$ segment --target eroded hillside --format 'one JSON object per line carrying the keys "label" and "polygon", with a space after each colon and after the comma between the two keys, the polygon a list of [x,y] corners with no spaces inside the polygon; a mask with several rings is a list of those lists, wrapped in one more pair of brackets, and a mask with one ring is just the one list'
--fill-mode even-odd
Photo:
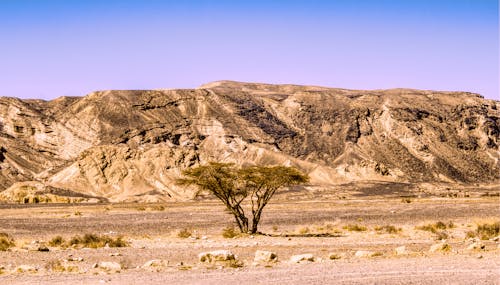
{"label": "eroded hillside", "polygon": [[222,81],[212,83],[190,90],[105,91],[78,98],[65,97],[49,101],[0,98],[0,189],[5,200],[15,196],[45,194],[49,191],[61,193],[80,193],[83,198],[104,198],[114,201],[149,201],[192,198],[192,190],[177,187],[174,182],[183,168],[212,160],[256,164],[282,164],[298,166],[312,177],[311,184],[326,187],[335,184],[369,180],[401,182],[470,183],[493,184],[498,181],[500,165],[500,102],[487,100],[476,94],[461,92],[442,92],[401,89],[366,91],[290,85],[273,85]]}

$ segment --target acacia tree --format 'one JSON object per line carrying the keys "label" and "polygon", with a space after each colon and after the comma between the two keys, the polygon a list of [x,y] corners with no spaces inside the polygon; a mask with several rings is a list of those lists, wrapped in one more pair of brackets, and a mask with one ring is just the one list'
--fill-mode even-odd
{"label": "acacia tree", "polygon": [[[223,202],[229,212],[234,216],[237,225],[242,233],[257,233],[263,209],[279,188],[288,186],[302,184],[307,182],[309,177],[295,168],[282,166],[254,166],[237,168],[234,164],[211,162],[205,165],[189,168],[183,171],[184,178],[178,180],[179,183],[185,185],[196,185],[198,188],[197,196],[201,191],[207,191]],[[252,215],[250,224],[242,204],[246,200],[250,200],[251,210]]]}

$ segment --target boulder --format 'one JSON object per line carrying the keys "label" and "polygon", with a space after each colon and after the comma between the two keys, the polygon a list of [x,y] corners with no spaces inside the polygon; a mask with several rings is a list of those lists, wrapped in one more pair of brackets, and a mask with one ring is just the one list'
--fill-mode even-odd
{"label": "boulder", "polygon": [[472,251],[483,250],[485,249],[485,245],[481,242],[479,241],[477,241],[472,243],[465,249],[468,251]]}
{"label": "boulder", "polygon": [[446,252],[451,250],[451,246],[449,244],[445,243],[437,243],[439,244],[435,244],[430,247],[429,252]]}
{"label": "boulder", "polygon": [[39,269],[35,267],[30,265],[18,265],[14,270],[15,272],[20,273],[36,273],[38,270]]}
{"label": "boulder", "polygon": [[254,262],[259,263],[263,263],[276,262],[278,261],[278,257],[276,253],[270,251],[258,250],[255,253]]}
{"label": "boulder", "polygon": [[313,254],[301,254],[299,255],[294,255],[290,258],[290,262],[294,263],[309,262],[314,262],[315,260],[315,256],[314,258]]}
{"label": "boulder", "polygon": [[104,262],[100,262],[97,264],[97,268],[99,268],[109,272],[120,272],[123,268],[121,264],[116,262],[112,262],[106,261]]}
{"label": "boulder", "polygon": [[155,271],[158,272],[165,268],[169,265],[169,262],[165,260],[157,259],[152,259],[154,260],[150,260],[143,264],[141,268],[151,271]]}
{"label": "boulder", "polygon": [[374,256],[375,252],[371,251],[370,251],[359,250],[355,252],[355,257],[362,258],[366,257],[370,257]]}
{"label": "boulder", "polygon": [[394,249],[396,255],[408,255],[410,253],[407,249],[406,246],[401,246],[396,248],[395,247],[395,251]]}

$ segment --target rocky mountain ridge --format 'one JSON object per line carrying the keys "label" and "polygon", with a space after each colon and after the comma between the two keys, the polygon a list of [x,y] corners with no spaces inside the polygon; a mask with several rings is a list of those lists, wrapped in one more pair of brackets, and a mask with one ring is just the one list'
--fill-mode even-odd
{"label": "rocky mountain ridge", "polygon": [[79,193],[81,197],[114,201],[146,201],[192,199],[192,189],[179,188],[174,182],[183,168],[212,160],[232,162],[239,164],[283,164],[297,166],[311,176],[311,184],[323,187],[356,181],[380,181],[424,183],[498,184],[500,165],[500,103],[472,93],[398,89],[364,91],[308,86],[247,83],[221,81],[204,85],[196,89],[104,91],[95,92],[83,97],[63,97],[50,101],[0,97],[0,192],[0,199],[50,193]]}

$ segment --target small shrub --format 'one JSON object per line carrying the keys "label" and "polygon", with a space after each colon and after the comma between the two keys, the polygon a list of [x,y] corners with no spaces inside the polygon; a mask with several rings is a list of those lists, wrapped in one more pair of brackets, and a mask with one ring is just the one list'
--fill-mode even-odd
{"label": "small shrub", "polygon": [[156,211],[164,211],[165,209],[166,208],[162,205],[158,205],[160,206],[155,206],[151,207],[151,210]]}
{"label": "small shrub", "polygon": [[395,226],[391,225],[385,225],[383,226],[379,226],[375,227],[375,230],[378,232],[384,232],[390,234],[395,234],[400,232],[403,230],[400,228],[396,228]]}
{"label": "small shrub", "polygon": [[381,252],[376,252],[371,255],[372,257],[376,257],[383,256],[383,253]]}
{"label": "small shrub", "polygon": [[449,238],[449,236],[447,232],[445,231],[440,231],[436,232],[436,240],[445,240]]}
{"label": "small shrub", "polygon": [[45,269],[49,270],[53,272],[77,272],[79,271],[79,267],[77,266],[67,265],[63,265],[60,260],[54,260],[47,262],[45,265]]}
{"label": "small shrub", "polygon": [[447,252],[451,251],[451,246],[448,244],[443,244],[443,246],[441,248],[442,251]]}
{"label": "small shrub", "polygon": [[341,255],[337,254],[330,254],[329,257],[330,260],[336,260],[341,259]]}
{"label": "small shrub", "polygon": [[56,236],[52,238],[48,243],[49,245],[54,247],[57,246],[63,246],[65,243],[65,241],[63,237],[61,236]]}
{"label": "small shrub", "polygon": [[350,231],[355,231],[362,232],[360,231],[365,231],[368,229],[364,226],[355,224],[350,224],[343,227],[343,229]]}
{"label": "small shrub", "polygon": [[225,238],[233,238],[238,236],[239,234],[234,227],[235,226],[228,226],[222,230],[222,236]]}
{"label": "small shrub", "polygon": [[129,245],[122,237],[117,237],[115,240],[111,237],[105,236],[100,236],[93,234],[86,234],[82,237],[78,236],[75,236],[70,239],[68,246],[78,246],[92,248],[98,248],[103,247],[107,245],[110,247],[125,247]]}
{"label": "small shrub", "polygon": [[477,236],[477,232],[473,231],[467,231],[466,234],[466,238],[475,238]]}
{"label": "small shrub", "polygon": [[477,236],[478,236],[483,240],[487,240],[494,237],[498,236],[500,231],[500,222],[495,222],[490,224],[486,223],[478,225],[476,230]]}
{"label": "small shrub", "polygon": [[180,238],[188,238],[192,236],[191,230],[190,232],[189,230],[185,228],[185,229],[180,230],[177,235]]}
{"label": "small shrub", "polygon": [[307,227],[302,227],[298,229],[298,233],[301,234],[305,234],[310,233],[310,229]]}
{"label": "small shrub", "polygon": [[404,203],[411,203],[412,201],[412,199],[408,198],[402,198],[401,202]]}
{"label": "small shrub", "polygon": [[136,210],[139,211],[144,211],[147,209],[145,207],[141,206],[139,207],[137,207]]}
{"label": "small shrub", "polygon": [[79,211],[75,211],[74,214],[76,216],[82,216],[82,213]]}
{"label": "small shrub", "polygon": [[278,226],[277,225],[273,225],[272,229],[274,230],[272,231],[278,231]]}
{"label": "small shrub", "polygon": [[437,233],[439,229],[440,230],[444,230],[455,227],[453,223],[451,221],[447,224],[441,221],[439,221],[433,224],[429,224],[421,226],[416,227],[416,229],[420,230],[427,231],[434,233]]}
{"label": "small shrub", "polygon": [[0,233],[0,251],[6,251],[10,248],[15,246],[15,244],[14,240],[9,234],[5,233],[1,232],[3,233]]}

